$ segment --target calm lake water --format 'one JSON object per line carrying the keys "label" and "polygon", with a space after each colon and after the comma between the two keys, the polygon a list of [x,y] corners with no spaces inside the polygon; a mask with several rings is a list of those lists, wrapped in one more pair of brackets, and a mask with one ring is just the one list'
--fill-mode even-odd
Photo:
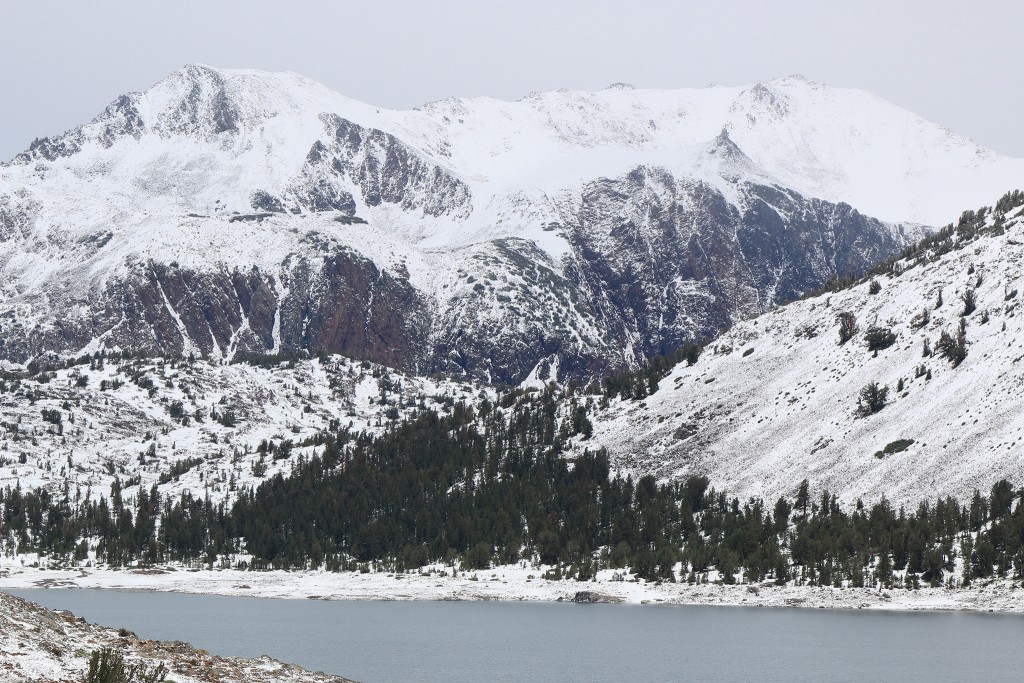
{"label": "calm lake water", "polygon": [[331,602],[89,590],[35,590],[9,591],[51,608],[70,610],[92,622],[131,629],[144,638],[186,641],[217,654],[250,657],[262,654],[369,683],[396,681],[891,681],[1021,681],[1024,677],[1024,616],[958,613],[916,613],[709,607],[546,604],[481,602]]}

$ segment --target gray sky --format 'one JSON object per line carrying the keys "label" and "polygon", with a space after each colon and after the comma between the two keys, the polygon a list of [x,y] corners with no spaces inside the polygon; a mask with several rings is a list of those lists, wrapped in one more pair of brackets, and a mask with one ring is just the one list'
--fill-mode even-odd
{"label": "gray sky", "polygon": [[1021,122],[1024,63],[1024,4],[1014,0],[885,0],[673,0],[559,0],[465,1],[378,0],[319,2],[307,0],[176,0],[168,2],[105,0],[0,0],[0,159],[8,159],[38,137],[51,136],[90,119],[120,93],[145,89],[185,63],[300,72],[348,96],[384,106],[406,108],[450,96],[489,95],[513,100],[531,91],[559,88],[598,89],[619,81],[650,88],[700,87],[713,82],[734,86],[796,73],[836,86],[864,88],[1007,155],[1024,156],[1024,126]]}

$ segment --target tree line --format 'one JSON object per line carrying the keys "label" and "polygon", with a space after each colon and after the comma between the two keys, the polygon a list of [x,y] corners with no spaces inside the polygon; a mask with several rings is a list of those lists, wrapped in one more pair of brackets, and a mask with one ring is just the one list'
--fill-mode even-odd
{"label": "tree line", "polygon": [[754,498],[743,501],[715,489],[701,476],[659,483],[650,475],[636,479],[614,472],[603,449],[568,454],[568,441],[587,434],[586,404],[548,391],[518,392],[512,401],[459,404],[447,417],[426,409],[378,436],[337,431],[317,436],[313,455],[292,453],[289,476],[279,474],[241,492],[230,504],[184,493],[175,497],[162,496],[157,487],[123,490],[119,479],[103,497],[9,487],[0,492],[0,537],[8,552],[41,552],[66,561],[82,561],[93,551],[97,560],[112,566],[174,562],[227,565],[252,569],[409,570],[436,563],[473,571],[522,561],[547,565],[549,578],[591,579],[599,569],[616,568],[650,581],[708,581],[847,586],[958,586],[995,576],[1024,580],[1024,506],[1014,504],[1023,494],[1005,480],[963,502],[950,497],[921,502],[916,509],[895,508],[886,500],[844,508],[828,490],[813,494],[807,481],[794,485],[795,494],[772,502]]}

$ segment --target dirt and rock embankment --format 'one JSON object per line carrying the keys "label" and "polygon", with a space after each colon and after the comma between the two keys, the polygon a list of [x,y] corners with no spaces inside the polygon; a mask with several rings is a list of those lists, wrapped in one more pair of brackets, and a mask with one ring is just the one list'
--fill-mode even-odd
{"label": "dirt and rock embankment", "polygon": [[246,659],[215,656],[186,643],[144,640],[129,631],[90,624],[66,611],[52,611],[25,600],[0,592],[0,683],[79,683],[84,680],[92,653],[103,648],[110,648],[124,657],[125,663],[146,665],[150,670],[162,663],[167,669],[167,679],[180,683],[220,682],[255,683],[267,682],[308,683],[351,683],[348,679],[309,671],[265,657]]}

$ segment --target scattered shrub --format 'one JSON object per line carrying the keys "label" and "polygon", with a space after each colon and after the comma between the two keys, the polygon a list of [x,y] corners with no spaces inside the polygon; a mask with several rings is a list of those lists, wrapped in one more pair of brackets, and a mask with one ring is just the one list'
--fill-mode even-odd
{"label": "scattered shrub", "polygon": [[875,457],[880,459],[887,455],[903,452],[916,441],[912,439],[899,439],[886,445],[883,450],[877,451],[874,455]]}
{"label": "scattered shrub", "polygon": [[842,312],[837,315],[837,319],[839,326],[839,345],[842,345],[852,339],[857,329],[856,318],[852,312]]}
{"label": "scattered shrub", "polygon": [[976,310],[976,294],[974,289],[968,289],[960,296],[964,306],[961,316],[968,316]]}
{"label": "scattered shrub", "polygon": [[127,664],[122,654],[110,648],[105,647],[92,652],[84,679],[85,683],[165,683],[167,675],[167,670],[163,662],[151,668],[143,663]]}
{"label": "scattered shrub", "polygon": [[914,316],[909,323],[912,329],[918,329],[922,328],[930,322],[930,311],[925,307],[921,312]]}
{"label": "scattered shrub", "polygon": [[868,291],[869,295],[875,295],[881,292],[882,287],[877,279],[872,279],[869,284]]}
{"label": "scattered shrub", "polygon": [[168,409],[170,416],[175,419],[179,420],[185,417],[184,405],[182,401],[178,400],[173,400]]}
{"label": "scattered shrub", "polygon": [[810,339],[815,338],[818,334],[817,326],[811,323],[807,323],[796,328],[795,335],[797,339]]}
{"label": "scattered shrub", "polygon": [[896,340],[896,335],[888,328],[873,326],[866,331],[864,336],[869,351],[878,351],[892,346]]}
{"label": "scattered shrub", "polygon": [[858,400],[858,404],[861,414],[867,416],[878,412],[886,406],[889,389],[887,386],[881,386],[876,382],[870,382],[861,389]]}
{"label": "scattered shrub", "polygon": [[943,331],[936,347],[940,355],[947,360],[951,362],[954,368],[963,362],[967,355],[966,325],[964,319],[961,319],[958,331],[955,337],[947,332]]}
{"label": "scattered shrub", "polygon": [[[158,478],[159,485],[166,484],[173,480],[177,480],[180,476],[195,467],[203,464],[204,460],[202,457],[189,457],[171,464],[170,468],[166,471],[161,473]],[[151,444],[152,451],[148,454],[150,458],[155,457],[155,448]]]}

